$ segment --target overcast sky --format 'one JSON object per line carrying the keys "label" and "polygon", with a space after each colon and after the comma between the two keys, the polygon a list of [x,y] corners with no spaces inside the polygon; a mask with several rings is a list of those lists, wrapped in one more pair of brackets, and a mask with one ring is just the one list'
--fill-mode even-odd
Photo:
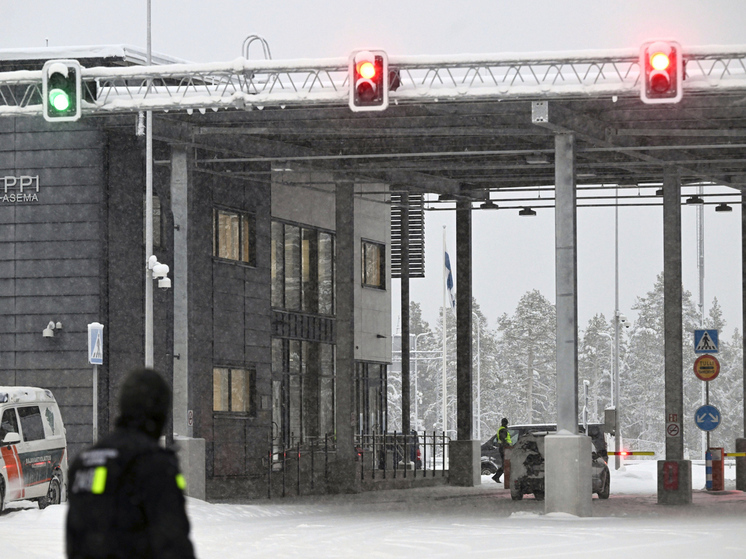
{"label": "overcast sky", "polygon": [[[522,52],[591,49],[634,48],[649,38],[673,38],[686,46],[746,44],[746,0],[502,0],[338,2],[217,0],[152,0],[152,50],[190,61],[223,61],[240,57],[242,41],[252,33],[267,38],[274,59],[346,57],[352,49],[375,46],[395,55]],[[552,210],[544,210],[535,218],[519,218],[514,211],[474,212],[474,294],[494,327],[498,314],[512,312],[522,293],[536,288],[554,302],[554,226]],[[119,2],[96,0],[0,0],[0,49],[74,45],[115,44],[146,45],[146,0]],[[579,314],[581,328],[593,314],[602,312],[609,318],[614,310],[614,225],[612,209],[582,209],[578,215]],[[634,298],[652,289],[656,275],[662,271],[662,209],[620,209],[620,309],[632,317]],[[726,215],[707,205],[705,221],[706,255],[705,297],[708,305],[716,295],[725,311],[729,334],[741,321],[740,206]],[[447,225],[449,251],[455,248],[455,217],[452,213],[434,212],[427,214],[427,279],[412,281],[412,299],[423,303],[426,318],[433,323],[441,301],[442,225]],[[698,298],[694,209],[686,206],[683,210],[683,261],[685,286]],[[258,48],[250,53],[254,59],[261,55]]]}

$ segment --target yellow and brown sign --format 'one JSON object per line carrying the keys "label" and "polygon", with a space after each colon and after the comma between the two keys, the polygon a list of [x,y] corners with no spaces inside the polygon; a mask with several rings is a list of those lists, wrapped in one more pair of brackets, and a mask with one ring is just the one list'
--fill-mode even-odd
{"label": "yellow and brown sign", "polygon": [[704,354],[697,358],[694,363],[694,372],[697,377],[698,378],[703,381],[710,381],[717,377],[720,371],[720,366],[719,362],[715,356],[708,354]]}

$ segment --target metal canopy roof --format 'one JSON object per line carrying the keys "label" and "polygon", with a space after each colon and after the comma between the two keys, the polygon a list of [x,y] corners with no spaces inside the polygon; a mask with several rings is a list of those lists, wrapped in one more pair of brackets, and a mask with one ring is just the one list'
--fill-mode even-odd
{"label": "metal canopy roof", "polygon": [[[620,184],[620,204],[661,203],[655,192],[660,187],[663,165],[676,165],[684,184],[705,184],[706,203],[741,201],[739,196],[722,197],[722,192],[736,194],[746,180],[746,91],[723,94],[688,95],[677,105],[644,105],[637,97],[536,100],[548,104],[548,122],[534,123],[537,107],[532,100],[459,101],[390,106],[384,113],[353,114],[346,108],[268,108],[246,112],[224,112],[186,117],[167,114],[162,118],[187,127],[194,142],[202,146],[197,165],[214,170],[231,170],[240,174],[240,163],[264,161],[328,169],[345,170],[364,180],[392,182],[395,188],[473,196],[475,200],[512,200],[510,207],[551,204],[554,175],[554,133],[573,132],[576,138],[579,205],[605,202],[598,196],[613,196],[598,189]],[[543,202],[530,203],[544,189]]]}

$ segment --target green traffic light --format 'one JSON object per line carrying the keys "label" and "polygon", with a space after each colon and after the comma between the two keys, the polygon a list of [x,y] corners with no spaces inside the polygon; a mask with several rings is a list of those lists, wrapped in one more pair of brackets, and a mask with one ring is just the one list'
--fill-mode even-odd
{"label": "green traffic light", "polygon": [[61,112],[66,110],[70,107],[71,103],[69,95],[64,91],[60,89],[53,89],[48,93],[49,101],[52,107],[56,110]]}

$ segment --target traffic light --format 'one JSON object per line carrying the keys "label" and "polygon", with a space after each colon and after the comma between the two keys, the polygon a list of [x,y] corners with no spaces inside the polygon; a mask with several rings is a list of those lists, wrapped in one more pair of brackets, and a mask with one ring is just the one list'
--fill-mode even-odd
{"label": "traffic light", "polygon": [[389,76],[387,55],[384,51],[376,50],[359,50],[352,53],[349,59],[349,76],[350,86],[349,105],[352,111],[381,111],[387,108],[388,104]]}
{"label": "traffic light", "polygon": [[54,122],[75,121],[80,118],[81,110],[81,67],[77,60],[50,60],[45,63],[42,70],[42,81],[43,115],[46,121]]}
{"label": "traffic light", "polygon": [[682,98],[683,90],[682,85],[683,77],[683,59],[680,45],[673,41],[651,41],[643,45],[640,52],[640,68],[642,73],[641,88],[641,98],[643,102],[648,104],[665,103],[678,103]]}

